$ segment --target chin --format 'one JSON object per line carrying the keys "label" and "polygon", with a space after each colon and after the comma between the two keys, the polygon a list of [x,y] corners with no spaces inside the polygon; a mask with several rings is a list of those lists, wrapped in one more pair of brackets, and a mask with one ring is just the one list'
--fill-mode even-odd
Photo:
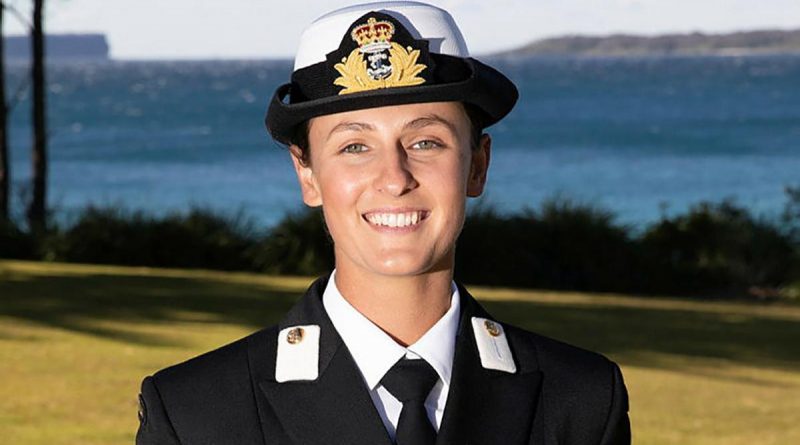
{"label": "chin", "polygon": [[452,269],[454,263],[453,259],[446,256],[443,258],[435,258],[419,253],[411,253],[395,254],[390,257],[378,258],[374,258],[368,263],[374,272],[381,275],[392,276],[407,276],[420,275],[448,268]]}
{"label": "chin", "polygon": [[430,265],[420,264],[417,258],[416,261],[405,261],[397,259],[389,259],[384,261],[373,263],[375,265],[372,268],[375,272],[381,275],[394,276],[403,276],[420,275],[430,270]]}

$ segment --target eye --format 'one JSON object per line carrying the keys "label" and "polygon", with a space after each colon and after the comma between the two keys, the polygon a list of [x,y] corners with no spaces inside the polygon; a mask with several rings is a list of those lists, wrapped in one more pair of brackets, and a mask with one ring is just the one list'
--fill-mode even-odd
{"label": "eye", "polygon": [[367,150],[367,148],[364,144],[352,143],[354,144],[349,144],[344,147],[341,151],[341,152],[354,154],[355,153],[359,153],[363,152]]}
{"label": "eye", "polygon": [[441,147],[441,146],[442,145],[435,141],[431,140],[424,140],[416,143],[412,145],[412,147],[421,150],[428,150]]}

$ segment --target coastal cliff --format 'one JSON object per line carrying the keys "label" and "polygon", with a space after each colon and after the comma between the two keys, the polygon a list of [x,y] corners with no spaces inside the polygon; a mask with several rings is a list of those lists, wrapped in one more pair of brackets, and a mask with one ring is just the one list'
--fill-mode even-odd
{"label": "coastal cliff", "polygon": [[551,56],[566,55],[589,56],[635,56],[658,55],[738,55],[761,54],[800,54],[800,30],[787,31],[773,30],[739,32],[724,34],[708,34],[700,33],[647,36],[620,34],[605,36],[582,36],[578,35],[549,38],[535,41],[519,48],[495,54],[499,56]]}
{"label": "coastal cliff", "polygon": [[[109,61],[109,47],[104,34],[48,34],[45,41],[46,57],[48,61]],[[8,36],[4,38],[6,58],[9,62],[26,62],[30,57],[30,37],[25,36]]]}

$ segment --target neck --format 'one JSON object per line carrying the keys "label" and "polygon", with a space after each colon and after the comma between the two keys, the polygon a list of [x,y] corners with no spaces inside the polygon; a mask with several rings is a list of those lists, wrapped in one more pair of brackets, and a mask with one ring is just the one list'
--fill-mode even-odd
{"label": "neck", "polygon": [[337,265],[335,280],[336,285],[343,297],[357,310],[403,346],[411,345],[424,335],[449,309],[452,295],[452,267],[419,275],[398,277],[393,276],[366,274],[359,270],[355,270]]}

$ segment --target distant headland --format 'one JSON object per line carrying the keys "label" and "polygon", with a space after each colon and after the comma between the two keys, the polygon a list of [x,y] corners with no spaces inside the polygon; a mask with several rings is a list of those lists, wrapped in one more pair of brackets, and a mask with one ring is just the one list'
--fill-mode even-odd
{"label": "distant headland", "polygon": [[[104,34],[48,34],[45,41],[46,57],[48,61],[109,61],[109,47]],[[10,62],[26,62],[31,57],[30,36],[21,36],[8,36],[4,38],[6,60]]]}
{"label": "distant headland", "polygon": [[498,56],[555,56],[564,55],[587,56],[643,56],[654,55],[658,56],[671,55],[681,56],[704,55],[744,55],[767,54],[800,54],[800,30],[785,31],[779,30],[762,30],[721,34],[706,34],[697,32],[688,34],[669,34],[653,36],[618,34],[603,36],[589,36],[571,35],[544,39],[532,42],[519,48],[494,54]]}

